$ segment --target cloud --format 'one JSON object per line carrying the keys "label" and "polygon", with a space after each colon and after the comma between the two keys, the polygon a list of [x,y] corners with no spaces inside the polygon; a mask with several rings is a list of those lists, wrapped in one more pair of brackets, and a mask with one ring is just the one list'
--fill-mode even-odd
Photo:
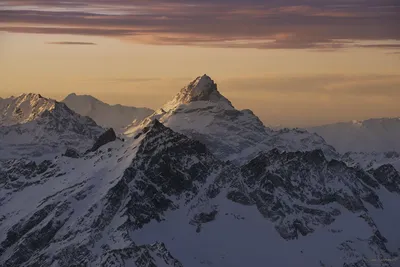
{"label": "cloud", "polygon": [[97,45],[96,43],[90,42],[82,42],[66,41],[62,41],[60,42],[47,42],[47,44],[64,45]]}
{"label": "cloud", "polygon": [[[109,78],[101,79],[102,82],[119,83],[136,83],[147,82],[160,81],[161,79],[162,78],[157,78],[153,77],[155,78]],[[92,81],[94,82],[98,82],[100,80],[96,79]]]}
{"label": "cloud", "polygon": [[362,45],[358,45],[358,47],[369,48],[377,48],[394,49],[400,49],[400,43],[395,43],[390,44],[372,44]]}
{"label": "cloud", "polygon": [[[0,5],[0,31],[57,34],[72,34],[110,36],[149,44],[188,45],[196,46],[267,49],[308,49],[330,51],[347,48],[392,48],[399,45],[400,35],[398,28],[400,21],[400,5],[393,0],[365,0],[361,1],[351,0],[341,0],[325,1],[309,0],[300,5],[296,0],[272,0],[267,2],[263,0],[186,0],[157,0],[153,1],[125,0],[85,0],[56,1],[52,0],[15,0],[7,1]],[[384,46],[376,43],[385,40],[393,40]]]}

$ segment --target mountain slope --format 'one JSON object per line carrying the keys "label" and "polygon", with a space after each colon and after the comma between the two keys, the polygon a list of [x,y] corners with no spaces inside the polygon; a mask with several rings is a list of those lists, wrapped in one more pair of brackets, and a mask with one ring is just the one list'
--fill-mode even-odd
{"label": "mountain slope", "polygon": [[[399,203],[400,176],[390,168],[368,173],[358,169],[347,167],[343,162],[326,160],[321,150],[305,152],[281,152],[277,150],[261,153],[246,165],[239,167],[219,160],[201,143],[175,132],[154,120],[126,142],[116,140],[80,158],[63,157],[38,164],[24,160],[0,161],[0,233],[0,266],[120,266],[133,267],[188,266],[192,267],[211,266],[263,266],[267,263],[273,266],[394,266],[383,259],[395,258],[394,251],[400,247],[397,230],[387,227],[382,232],[379,226],[391,221],[396,225],[400,222],[381,196],[392,199],[394,203]],[[387,184],[382,178],[385,173],[391,173],[391,183]]]}
{"label": "mountain slope", "polygon": [[398,138],[400,134],[400,118],[381,118],[379,119],[372,119],[361,121],[345,122],[309,128],[309,131],[315,132],[323,137],[328,143],[332,145],[341,153],[345,153],[350,151],[355,152],[380,152],[395,151],[400,152],[400,143]]}
{"label": "mountain slope", "polygon": [[51,156],[64,150],[67,146],[76,147],[86,146],[94,141],[103,130],[91,119],[75,113],[64,104],[50,99],[45,98],[38,94],[24,94],[17,97],[13,97],[0,101],[0,141],[1,157],[36,156]]}
{"label": "mountain slope", "polygon": [[[62,157],[53,162],[42,163],[39,167],[33,163],[24,161],[7,161],[0,165],[1,174],[0,187],[2,208],[0,212],[0,266],[9,266],[39,264],[43,266],[82,266],[86,264],[94,266],[182,266],[160,242],[145,245],[137,244],[129,235],[130,231],[139,229],[152,220],[161,221],[165,211],[179,208],[179,203],[184,203],[198,193],[199,187],[206,182],[206,178],[217,175],[220,170],[218,163],[202,144],[175,133],[159,124],[155,123],[127,146],[119,140],[108,144],[95,153],[89,153],[83,158],[74,159]],[[24,205],[27,196],[30,201]]]}
{"label": "mountain slope", "polygon": [[203,75],[198,77],[181,90],[173,99],[147,118],[140,124],[132,125],[125,133],[130,136],[134,136],[137,131],[144,127],[154,119],[157,119],[165,125],[176,131],[184,134],[207,145],[218,158],[224,160],[229,160],[237,162],[243,162],[256,156],[258,152],[271,149],[277,147],[283,150],[293,151],[300,150],[310,150],[321,148],[327,156],[332,157],[337,156],[335,151],[331,146],[327,145],[323,139],[315,134],[311,134],[305,131],[287,129],[280,131],[274,131],[264,126],[257,116],[250,110],[240,110],[235,109],[230,101],[220,94],[214,81],[208,75]]}
{"label": "mountain slope", "polygon": [[140,121],[154,112],[153,110],[146,108],[141,108],[131,107],[119,105],[110,105],[103,102],[89,95],[77,95],[73,93],[67,96],[63,101],[70,109],[83,116],[88,116],[92,118],[96,123],[104,127],[112,128],[119,132],[122,132],[124,128],[130,124],[134,121]]}
{"label": "mountain slope", "polygon": [[393,151],[386,152],[347,152],[340,158],[350,166],[357,166],[367,170],[372,169],[378,168],[382,165],[388,164],[393,165],[400,172],[400,153]]}

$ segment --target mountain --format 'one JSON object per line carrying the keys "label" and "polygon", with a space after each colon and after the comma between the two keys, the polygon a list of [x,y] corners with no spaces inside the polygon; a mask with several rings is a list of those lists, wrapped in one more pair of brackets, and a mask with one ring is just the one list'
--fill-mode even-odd
{"label": "mountain", "polygon": [[207,145],[220,160],[229,160],[240,163],[244,162],[256,156],[259,152],[277,147],[286,151],[322,149],[329,158],[338,157],[335,149],[327,144],[318,134],[311,134],[306,131],[297,129],[296,130],[284,129],[277,131],[265,127],[258,117],[250,110],[236,110],[231,102],[218,91],[216,83],[207,75],[198,77],[186,86],[170,101],[140,123],[132,124],[125,133],[129,136],[133,136],[154,119],[158,119],[163,124],[178,132],[186,135]]}
{"label": "mountain", "polygon": [[119,132],[123,132],[123,129],[134,121],[140,121],[154,112],[153,110],[146,108],[141,108],[131,107],[119,105],[110,105],[103,102],[89,95],[77,95],[73,93],[67,96],[63,101],[70,109],[83,116],[88,116],[92,118],[97,124],[107,128],[112,128]]}
{"label": "mountain", "polygon": [[131,126],[124,139],[118,138],[113,129],[104,130],[90,118],[79,115],[62,103],[33,94],[1,100],[0,156],[0,267],[24,266],[59,267],[79,266],[126,267],[198,267],[209,266],[230,267],[253,266],[292,266],[399,267],[400,239],[400,212],[400,173],[386,159],[391,158],[394,163],[398,157],[397,153],[377,152],[374,157],[381,160],[364,167],[365,155],[353,152],[340,155],[320,136],[301,129],[287,129],[273,130],[264,126],[250,110],[237,110],[230,101],[219,92],[213,80],[205,74],[197,78],[177,94],[175,98],[141,122]]}
{"label": "mountain", "polygon": [[309,132],[314,132],[322,136],[327,142],[335,147],[337,151],[341,153],[352,152],[382,152],[395,151],[400,152],[400,144],[399,140],[400,130],[400,118],[381,118],[377,119],[371,119],[360,121],[344,122],[309,128]]}
{"label": "mountain", "polygon": [[11,97],[0,101],[0,158],[9,158],[23,156],[50,157],[64,150],[67,146],[79,148],[93,142],[103,130],[93,120],[88,117],[84,117],[72,111],[64,104],[51,99],[45,98],[38,94],[23,94],[17,97]]}
{"label": "mountain", "polygon": [[277,149],[262,152],[242,166],[219,160],[206,145],[174,131],[154,119],[124,142],[118,139],[76,158],[62,157],[37,163],[25,159],[5,160],[0,161],[0,263],[3,267],[19,266],[102,266],[151,267],[254,266],[344,266],[348,267],[367,266],[393,266],[400,245],[398,205],[400,201],[400,177],[398,172],[388,166],[368,172],[358,168],[349,167],[341,161],[326,159],[322,150],[295,152],[284,152]]}

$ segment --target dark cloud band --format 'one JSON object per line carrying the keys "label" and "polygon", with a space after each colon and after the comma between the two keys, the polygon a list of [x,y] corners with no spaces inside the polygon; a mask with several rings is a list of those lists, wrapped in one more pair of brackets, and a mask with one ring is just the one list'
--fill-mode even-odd
{"label": "dark cloud band", "polygon": [[61,42],[47,42],[47,44],[62,45],[96,45],[96,43],[90,42],[79,42],[67,41],[63,41]]}
{"label": "dark cloud band", "polygon": [[[400,34],[398,27],[400,23],[400,5],[393,0],[366,0],[362,1],[350,0],[334,0],[329,2],[313,0],[303,1],[303,5],[293,0],[272,1],[256,0],[190,0],[186,1],[176,0],[137,1],[117,0],[86,0],[57,1],[51,0],[14,0],[4,2],[0,7],[0,31],[36,33],[92,35],[108,36],[127,38],[143,43],[241,48],[278,49],[302,49],[335,50],[348,47],[394,49],[399,48]],[[368,44],[352,43],[356,40],[373,42]],[[391,40],[391,43],[378,43],[387,40]]]}

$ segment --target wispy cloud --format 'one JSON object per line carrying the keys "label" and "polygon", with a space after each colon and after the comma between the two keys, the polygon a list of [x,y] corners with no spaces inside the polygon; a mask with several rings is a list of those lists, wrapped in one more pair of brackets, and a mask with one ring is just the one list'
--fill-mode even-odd
{"label": "wispy cloud", "polygon": [[90,42],[82,42],[66,41],[62,41],[60,42],[47,42],[47,44],[60,45],[97,45],[96,43]]}
{"label": "wispy cloud", "polygon": [[394,43],[390,44],[370,44],[362,45],[358,45],[358,47],[371,48],[377,48],[394,49],[400,49],[400,43]]}
{"label": "wispy cloud", "polygon": [[[117,37],[143,43],[241,48],[278,49],[309,49],[325,51],[337,50],[350,47],[367,48],[392,48],[399,45],[400,35],[398,28],[400,21],[400,4],[394,0],[365,0],[361,1],[351,0],[341,0],[323,1],[311,0],[300,2],[293,0],[270,1],[258,0],[186,0],[156,0],[151,2],[136,0],[100,0],[72,0],[68,1],[40,0],[14,0],[4,2],[0,7],[0,31],[57,34],[97,35]],[[370,41],[371,45],[365,44],[358,46],[348,41]],[[392,40],[392,44],[374,45],[375,41]]]}

